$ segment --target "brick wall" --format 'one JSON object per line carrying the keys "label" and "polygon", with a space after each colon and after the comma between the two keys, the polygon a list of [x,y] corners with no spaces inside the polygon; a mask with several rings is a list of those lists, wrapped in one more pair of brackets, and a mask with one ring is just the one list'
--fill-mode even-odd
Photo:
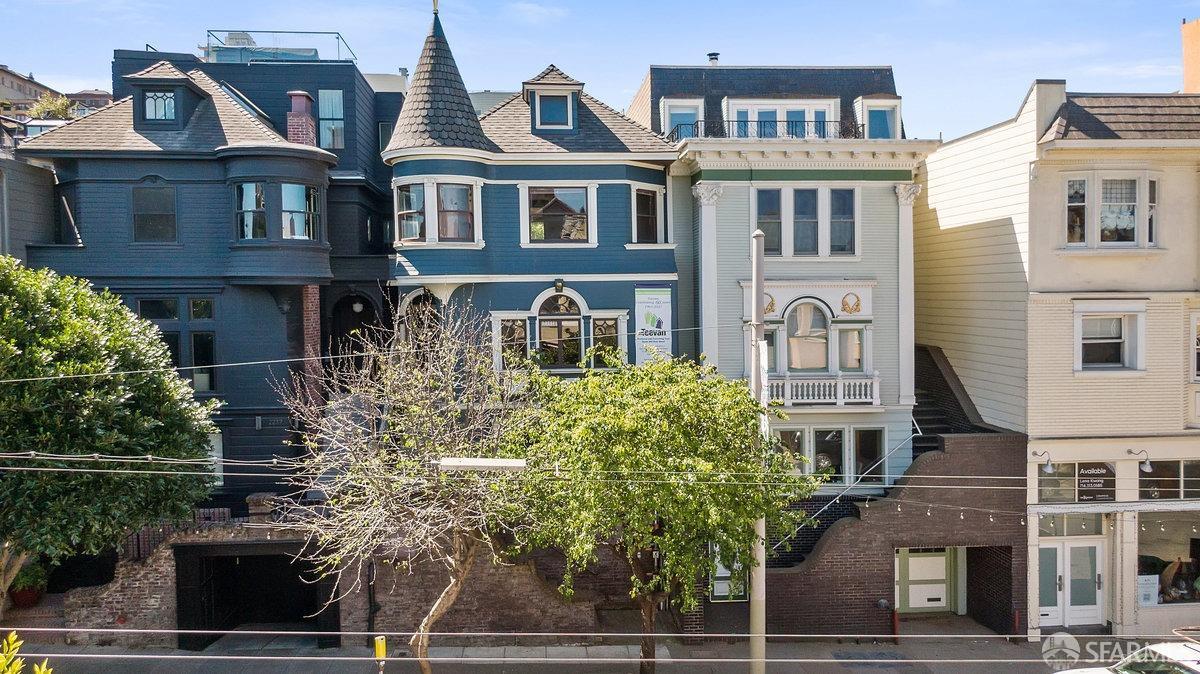
{"label": "brick wall", "polygon": [[291,142],[306,145],[317,146],[317,140],[315,120],[310,113],[288,111],[287,116],[286,138]]}
{"label": "brick wall", "polygon": [[[956,481],[924,477],[934,475],[1023,476],[1025,468],[1024,435],[972,434],[942,436],[942,451],[926,453],[916,459],[890,497],[906,501],[897,512],[896,502],[876,501],[860,509],[860,516],[844,518],[831,525],[804,562],[792,568],[768,570],[768,630],[778,633],[890,633],[890,612],[876,607],[880,598],[892,603],[894,596],[894,549],[905,547],[946,547],[957,546],[1003,548],[1008,552],[973,553],[980,568],[972,568],[968,557],[968,576],[995,577],[994,584],[986,587],[976,578],[972,616],[1004,633],[1012,628],[1014,607],[1025,606],[1025,527],[1019,523],[1025,508],[1023,490],[921,489],[916,485],[960,484]],[[1008,511],[1016,514],[993,516],[990,522],[986,513],[958,510],[961,506]],[[977,480],[971,484],[1013,486],[1014,480]],[[912,502],[937,504],[930,508]]]}
{"label": "brick wall", "polygon": [[[1012,546],[967,548],[967,567],[970,571],[967,580],[967,611],[971,618],[997,632],[1007,633],[1015,628],[1013,610],[1020,610],[1024,607],[1012,604],[1014,586],[1024,587],[1026,565],[1022,559],[1015,563]],[[1006,605],[1010,605],[1010,611],[1003,610]]]}

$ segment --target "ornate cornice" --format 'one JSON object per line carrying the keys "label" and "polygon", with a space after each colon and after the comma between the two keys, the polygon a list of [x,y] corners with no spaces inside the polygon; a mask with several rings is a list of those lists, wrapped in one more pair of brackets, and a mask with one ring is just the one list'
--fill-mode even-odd
{"label": "ornate cornice", "polygon": [[693,195],[699,200],[702,205],[715,205],[722,195],[723,191],[723,184],[701,183],[693,186],[692,191]]}

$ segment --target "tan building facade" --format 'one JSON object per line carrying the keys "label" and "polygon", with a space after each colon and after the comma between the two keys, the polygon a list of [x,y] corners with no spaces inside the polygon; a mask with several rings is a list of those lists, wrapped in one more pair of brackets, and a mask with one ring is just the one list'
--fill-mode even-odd
{"label": "tan building facade", "polygon": [[942,145],[917,173],[923,190],[915,211],[916,342],[942,347],[986,422],[1028,434],[1027,517],[1029,624],[1032,633],[1074,629],[1111,629],[1115,634],[1156,635],[1200,621],[1200,532],[1200,380],[1197,376],[1197,326],[1200,310],[1200,127],[1189,120],[1200,112],[1200,95],[1069,94],[1064,81],[1038,80],[1012,119]]}

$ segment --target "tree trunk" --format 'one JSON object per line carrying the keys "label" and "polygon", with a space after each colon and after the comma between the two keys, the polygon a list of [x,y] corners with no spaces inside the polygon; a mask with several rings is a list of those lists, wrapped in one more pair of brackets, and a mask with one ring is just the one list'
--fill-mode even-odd
{"label": "tree trunk", "polygon": [[642,596],[638,598],[638,602],[641,615],[642,628],[640,664],[639,673],[644,674],[653,674],[655,670],[656,631],[655,620],[657,603],[653,597]]}
{"label": "tree trunk", "polygon": [[3,619],[8,599],[7,592],[15,577],[29,557],[29,553],[22,551],[17,551],[9,542],[4,542],[0,550],[0,620]]}
{"label": "tree trunk", "polygon": [[431,632],[434,625],[454,604],[472,568],[479,545],[479,540],[471,538],[466,541],[457,541],[455,545],[456,549],[450,575],[450,581],[433,605],[410,640],[413,655],[418,661],[423,674],[432,674],[432,668],[428,660],[428,652]]}

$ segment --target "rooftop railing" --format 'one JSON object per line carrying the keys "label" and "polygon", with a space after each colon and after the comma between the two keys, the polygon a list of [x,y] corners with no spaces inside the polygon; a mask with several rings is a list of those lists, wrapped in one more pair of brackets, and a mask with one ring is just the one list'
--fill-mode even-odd
{"label": "rooftop railing", "polygon": [[335,60],[356,62],[357,56],[339,32],[297,31],[207,30],[207,43],[204,48],[204,60],[210,62],[235,63],[247,63],[253,61],[306,61]]}
{"label": "rooftop railing", "polygon": [[764,139],[765,140],[788,139],[823,140],[828,139],[861,139],[865,137],[865,125],[843,120],[831,121],[751,121],[700,120],[694,123],[677,125],[666,134],[666,141],[673,143],[692,138]]}

